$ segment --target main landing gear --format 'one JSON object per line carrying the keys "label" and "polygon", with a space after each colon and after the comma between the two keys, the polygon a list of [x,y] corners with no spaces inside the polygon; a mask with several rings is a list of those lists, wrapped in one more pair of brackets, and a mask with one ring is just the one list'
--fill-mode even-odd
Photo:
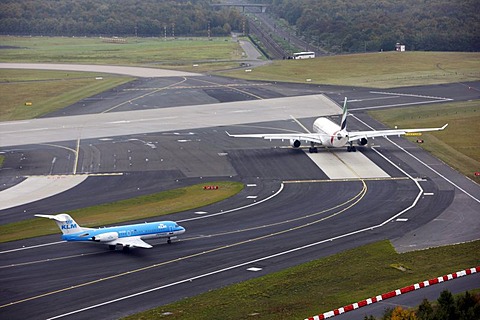
{"label": "main landing gear", "polygon": [[318,151],[317,147],[315,147],[313,142],[311,142],[311,147],[309,148],[309,152],[312,153],[317,153]]}
{"label": "main landing gear", "polygon": [[171,236],[173,237],[168,237],[167,239],[167,243],[170,244],[173,242],[171,241],[177,239],[177,236]]}
{"label": "main landing gear", "polygon": [[356,152],[356,147],[352,145],[354,144],[350,142],[349,145],[348,147],[347,145],[347,152]]}

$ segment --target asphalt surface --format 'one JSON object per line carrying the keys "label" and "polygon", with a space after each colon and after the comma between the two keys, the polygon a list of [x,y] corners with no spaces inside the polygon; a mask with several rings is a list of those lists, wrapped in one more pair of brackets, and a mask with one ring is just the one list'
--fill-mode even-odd
{"label": "asphalt surface", "polygon": [[[270,141],[250,139],[231,139],[224,133],[262,132],[266,130],[302,130],[294,119],[263,120],[242,122],[243,113],[238,113],[235,125],[200,127],[193,121],[189,130],[163,131],[81,139],[76,167],[73,152],[78,141],[69,141],[4,147],[0,149],[6,157],[0,176],[0,188],[6,189],[30,175],[85,173],[123,173],[119,175],[92,176],[74,188],[46,199],[0,211],[0,224],[31,218],[34,213],[55,213],[197,183],[230,179],[244,182],[247,186],[240,194],[223,202],[193,211],[169,215],[168,219],[179,221],[188,230],[180,240],[169,246],[161,241],[151,250],[133,250],[128,253],[107,251],[105,247],[86,244],[58,243],[59,235],[55,235],[1,244],[0,315],[4,319],[88,318],[114,319],[234,283],[263,275],[378,240],[391,239],[400,251],[476,239],[479,234],[478,220],[480,187],[402,138],[376,139],[374,148],[359,148],[361,152],[394,179],[333,181],[301,151],[274,147]],[[214,77],[143,79],[66,108],[48,117],[109,113],[194,106],[208,108],[215,103],[288,97],[325,93],[339,104],[346,95],[350,101],[349,129],[383,128],[362,111],[372,108],[475,99],[479,98],[480,83],[408,88],[385,91],[358,88],[251,82]],[[296,119],[310,129],[315,116]],[[374,314],[382,311],[362,308],[360,314]],[[479,287],[476,275],[473,284],[465,288]],[[445,284],[449,288],[456,285],[456,280]],[[438,232],[436,223],[446,221]],[[247,271],[251,267],[261,268],[258,272]],[[413,209],[402,212],[414,203]],[[456,219],[460,211],[463,219]]]}

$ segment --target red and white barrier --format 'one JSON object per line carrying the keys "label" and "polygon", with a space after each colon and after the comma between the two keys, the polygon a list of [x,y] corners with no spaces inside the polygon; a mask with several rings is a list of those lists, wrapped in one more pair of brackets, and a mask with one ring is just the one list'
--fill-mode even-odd
{"label": "red and white barrier", "polygon": [[208,186],[204,186],[203,189],[206,190],[218,190],[219,188],[219,186],[215,185],[206,185]]}
{"label": "red and white barrier", "polygon": [[391,298],[405,293],[423,288],[429,286],[461,277],[479,272],[480,272],[480,266],[472,268],[456,272],[456,273],[446,275],[436,278],[428,280],[405,287],[392,291],[364,300],[321,314],[307,318],[306,320],[321,320],[336,316],[344,313],[350,311],[354,310],[367,305]]}

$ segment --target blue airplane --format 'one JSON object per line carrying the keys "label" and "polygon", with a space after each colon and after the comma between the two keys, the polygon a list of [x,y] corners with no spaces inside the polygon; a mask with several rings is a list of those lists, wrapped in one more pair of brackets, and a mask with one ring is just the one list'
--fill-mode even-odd
{"label": "blue airplane", "polygon": [[179,235],[185,233],[185,228],[179,226],[176,222],[170,221],[165,221],[145,223],[121,226],[113,227],[107,227],[95,229],[82,227],[76,223],[70,215],[66,214],[50,215],[36,214],[35,217],[47,218],[55,221],[63,234],[62,239],[66,241],[77,242],[77,241],[88,242],[94,242],[108,245],[111,250],[115,250],[118,244],[125,250],[136,247],[145,248],[152,248],[152,246],[144,241],[145,239],[166,238],[168,244]]}

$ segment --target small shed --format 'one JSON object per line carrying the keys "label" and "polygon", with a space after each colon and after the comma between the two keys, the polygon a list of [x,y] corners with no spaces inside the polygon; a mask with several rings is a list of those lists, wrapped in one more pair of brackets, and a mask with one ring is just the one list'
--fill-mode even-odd
{"label": "small shed", "polygon": [[402,52],[406,51],[405,50],[405,45],[397,42],[395,46],[395,51]]}

